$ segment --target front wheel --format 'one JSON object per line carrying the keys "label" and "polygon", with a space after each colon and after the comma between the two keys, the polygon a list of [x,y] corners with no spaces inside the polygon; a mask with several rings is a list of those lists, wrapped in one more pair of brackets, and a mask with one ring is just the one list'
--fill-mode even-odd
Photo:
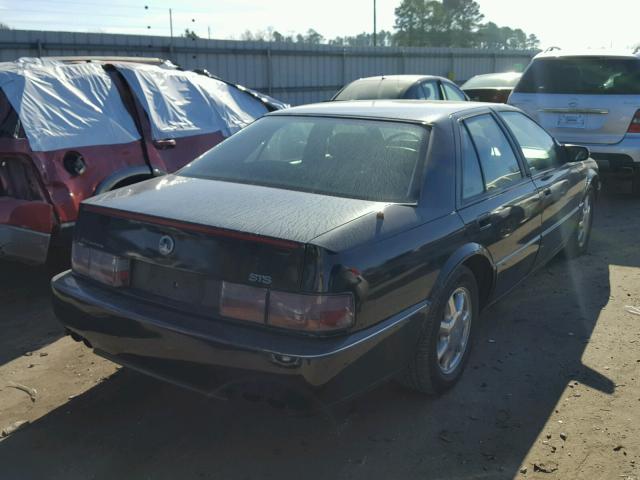
{"label": "front wheel", "polygon": [[475,277],[468,268],[461,265],[450,277],[441,291],[434,300],[427,315],[417,347],[412,359],[399,379],[400,383],[409,388],[426,394],[440,394],[450,388],[459,380],[468,359],[475,326],[479,316],[478,286]]}
{"label": "front wheel", "polygon": [[590,187],[587,192],[582,203],[579,213],[578,222],[570,240],[565,249],[566,254],[571,258],[579,256],[586,253],[591,235],[593,219],[595,198],[594,190]]}

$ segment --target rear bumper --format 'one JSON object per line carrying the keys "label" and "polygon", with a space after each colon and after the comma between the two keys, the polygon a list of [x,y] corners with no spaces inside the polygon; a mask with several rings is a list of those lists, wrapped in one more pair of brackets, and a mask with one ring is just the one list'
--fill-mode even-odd
{"label": "rear bumper", "polygon": [[358,394],[394,375],[406,365],[417,342],[421,325],[428,306],[426,302],[414,306],[372,327],[344,336],[329,338],[300,337],[214,319],[199,318],[135,299],[81,280],[66,272],[52,279],[54,309],[58,319],[75,335],[87,340],[96,352],[116,362],[178,385],[196,390],[212,397],[227,397],[231,391],[253,390],[258,386],[271,386],[275,395],[301,397],[323,405],[331,404]]}
{"label": "rear bumper", "polygon": [[51,238],[50,234],[35,231],[10,225],[0,225],[0,260],[15,260],[33,264],[42,264],[46,262]]}
{"label": "rear bumper", "polygon": [[640,168],[640,135],[626,135],[622,141],[616,144],[609,145],[597,144],[582,144],[589,148],[592,157],[598,164],[599,169],[603,172],[614,172],[629,169],[635,169]]}

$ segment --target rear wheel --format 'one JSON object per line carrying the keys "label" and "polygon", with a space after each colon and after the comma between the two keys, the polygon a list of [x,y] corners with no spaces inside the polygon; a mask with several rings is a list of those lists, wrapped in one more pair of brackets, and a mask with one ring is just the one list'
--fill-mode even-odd
{"label": "rear wheel", "polygon": [[450,277],[439,295],[434,299],[424,324],[417,348],[412,359],[399,380],[406,387],[428,394],[440,394],[453,386],[461,376],[467,361],[479,312],[478,289],[474,274],[467,268],[461,265]]}
{"label": "rear wheel", "polygon": [[587,192],[583,201],[579,214],[578,222],[571,238],[565,249],[566,254],[571,258],[579,256],[583,254],[587,251],[590,238],[593,220],[595,197],[594,190],[590,187]]}

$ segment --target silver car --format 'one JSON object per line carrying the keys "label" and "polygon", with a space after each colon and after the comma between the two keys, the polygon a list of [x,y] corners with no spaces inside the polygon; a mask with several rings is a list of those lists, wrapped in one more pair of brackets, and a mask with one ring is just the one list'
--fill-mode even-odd
{"label": "silver car", "polygon": [[537,55],[531,62],[509,98],[508,103],[520,108],[526,112],[562,143],[586,145],[602,171],[629,176],[632,180],[634,194],[640,195],[640,56],[627,52],[616,53],[607,51],[567,52],[557,49],[551,49]]}

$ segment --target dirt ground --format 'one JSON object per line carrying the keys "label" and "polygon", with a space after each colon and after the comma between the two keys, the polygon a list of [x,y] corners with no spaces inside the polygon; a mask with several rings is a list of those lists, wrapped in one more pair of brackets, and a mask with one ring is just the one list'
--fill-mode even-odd
{"label": "dirt ground", "polygon": [[[527,280],[507,298],[487,311],[467,370],[458,386],[437,400],[410,393],[391,383],[358,400],[352,413],[336,415],[290,416],[260,404],[214,401],[115,366],[64,335],[50,310],[47,272],[0,263],[0,430],[7,430],[0,442],[0,479],[154,479],[199,478],[248,480],[277,478],[334,479],[358,478],[411,479],[640,479],[640,317],[626,310],[626,306],[640,306],[640,199],[606,192],[599,201],[590,254],[572,262],[559,258]],[[12,424],[29,421],[11,434]]]}

